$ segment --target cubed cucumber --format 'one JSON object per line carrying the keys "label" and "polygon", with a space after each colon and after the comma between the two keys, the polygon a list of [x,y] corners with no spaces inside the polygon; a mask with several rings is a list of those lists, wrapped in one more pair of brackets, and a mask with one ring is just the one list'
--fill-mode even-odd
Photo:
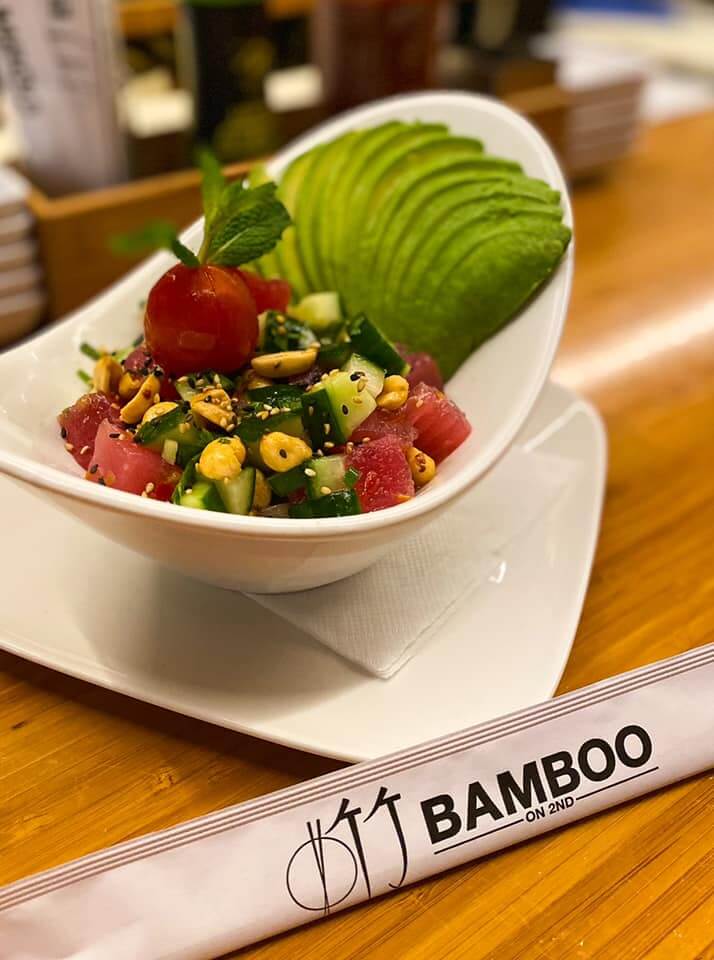
{"label": "cubed cucumber", "polygon": [[302,466],[306,472],[307,484],[307,494],[310,499],[316,499],[347,488],[348,484],[345,482],[346,460],[343,455],[333,455],[311,459]]}
{"label": "cubed cucumber", "polygon": [[365,389],[359,392],[358,381],[353,381],[349,373],[342,371],[328,378],[318,389],[303,394],[302,401],[304,418],[314,449],[320,449],[326,441],[338,444],[346,442],[354,431],[376,408],[376,399]]}
{"label": "cubed cucumber", "polygon": [[218,512],[225,512],[224,503],[215,486],[211,481],[204,479],[196,479],[191,487],[188,487],[178,499],[178,504],[183,507],[191,507],[195,509],[208,510]]}
{"label": "cubed cucumber", "polygon": [[299,388],[288,384],[278,384],[277,383],[269,386],[259,387],[248,390],[248,398],[253,402],[262,405],[266,404],[272,407],[282,408],[286,406],[295,407],[299,407],[303,391]]}
{"label": "cubed cucumber", "polygon": [[191,374],[179,378],[174,381],[174,385],[182,400],[188,402],[200,392],[209,388],[220,387],[230,394],[235,390],[235,382],[223,374],[217,374],[213,371],[206,371],[201,373]]}
{"label": "cubed cucumber", "polygon": [[352,347],[349,341],[345,339],[346,340],[328,341],[321,344],[316,361],[321,370],[328,371],[342,367],[348,359],[352,351]]}
{"label": "cubed cucumber", "polygon": [[384,369],[387,375],[396,374],[405,375],[409,370],[409,364],[404,361],[391,342],[363,313],[351,320],[348,326],[348,331],[354,350],[358,353]]}
{"label": "cubed cucumber", "polygon": [[281,497],[286,497],[290,494],[305,487],[308,479],[305,473],[305,464],[301,464],[283,473],[276,473],[268,478],[268,483],[275,494]]}
{"label": "cubed cucumber", "polygon": [[247,458],[251,464],[263,470],[266,466],[262,460],[259,450],[260,440],[264,434],[277,431],[293,436],[305,439],[306,433],[301,407],[296,407],[288,412],[276,414],[263,418],[256,415],[245,416],[237,427],[235,433],[245,444],[247,452]]}
{"label": "cubed cucumber", "polygon": [[271,353],[305,349],[317,342],[317,338],[311,328],[298,320],[275,311],[268,311],[261,342],[261,348],[264,353]]}
{"label": "cubed cucumber", "polygon": [[186,412],[180,406],[165,414],[141,425],[135,435],[135,442],[161,453],[167,440],[174,440],[178,446],[176,461],[179,465],[184,465],[206,446],[215,437],[209,431],[197,428],[187,417]]}
{"label": "cubed cucumber", "polygon": [[340,322],[342,318],[342,313],[339,296],[336,292],[328,291],[309,294],[304,297],[298,305],[289,307],[289,311],[292,316],[303,322],[316,331],[322,331]]}
{"label": "cubed cucumber", "polygon": [[361,513],[359,502],[354,490],[344,490],[313,500],[308,500],[301,503],[291,504],[289,508],[289,517],[296,519],[327,518],[354,515]]}
{"label": "cubed cucumber", "polygon": [[359,381],[362,377],[366,378],[366,389],[375,398],[382,392],[385,376],[385,370],[359,354],[353,353],[341,369],[350,374],[351,378],[355,381]]}
{"label": "cubed cucumber", "polygon": [[215,481],[214,485],[223,503],[225,510],[229,513],[239,515],[248,515],[252,508],[256,478],[256,470],[252,467],[244,467],[236,477],[228,481]]}

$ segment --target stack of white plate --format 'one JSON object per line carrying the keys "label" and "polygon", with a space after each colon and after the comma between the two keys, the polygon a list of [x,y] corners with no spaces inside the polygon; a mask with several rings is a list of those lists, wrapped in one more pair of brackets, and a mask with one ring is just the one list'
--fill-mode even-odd
{"label": "stack of white plate", "polygon": [[0,166],[0,348],[8,346],[37,327],[42,317],[45,304],[45,297],[42,274],[38,264],[38,254],[34,231],[34,219],[28,205],[29,183],[11,167]]}

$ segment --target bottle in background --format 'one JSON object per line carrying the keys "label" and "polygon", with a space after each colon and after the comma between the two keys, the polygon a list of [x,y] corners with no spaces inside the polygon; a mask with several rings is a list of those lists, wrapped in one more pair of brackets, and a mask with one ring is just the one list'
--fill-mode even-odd
{"label": "bottle in background", "polygon": [[23,135],[27,169],[34,183],[46,193],[53,196],[105,186],[124,180],[127,172],[124,140],[117,120],[116,97],[119,68],[114,0],[50,0],[40,3],[35,0],[4,0],[0,6],[0,63],[3,79]]}
{"label": "bottle in background", "polygon": [[180,34],[180,64],[184,82],[194,93],[196,122],[195,135],[197,142],[210,145],[223,162],[265,155],[278,146],[278,133],[275,119],[266,105],[264,93],[265,80],[276,59],[275,46],[271,37],[270,24],[262,3],[255,0],[184,0]]}
{"label": "bottle in background", "polygon": [[442,0],[316,0],[312,21],[312,48],[314,61],[321,68],[326,99],[331,110],[341,110],[370,100],[405,91],[427,88],[434,85],[437,39],[437,24]]}

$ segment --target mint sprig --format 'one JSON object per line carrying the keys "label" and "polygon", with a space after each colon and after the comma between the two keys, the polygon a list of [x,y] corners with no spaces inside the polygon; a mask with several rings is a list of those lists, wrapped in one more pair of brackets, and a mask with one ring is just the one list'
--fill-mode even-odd
{"label": "mint sprig", "polygon": [[199,155],[198,161],[203,174],[201,187],[204,213],[204,237],[197,256],[179,240],[176,228],[167,221],[156,220],[137,231],[112,238],[111,246],[116,253],[135,254],[163,248],[171,250],[178,259],[187,266],[196,267],[202,264],[237,267],[257,259],[274,248],[291,221],[287,211],[276,195],[276,184],[269,182],[250,188],[240,181],[227,183],[217,159],[210,151],[204,150]]}
{"label": "mint sprig", "polygon": [[225,187],[210,225],[205,234],[201,252],[203,262],[226,266],[239,266],[256,259],[273,249],[291,220],[285,208],[276,196],[276,184],[269,182],[250,189],[237,181]]}

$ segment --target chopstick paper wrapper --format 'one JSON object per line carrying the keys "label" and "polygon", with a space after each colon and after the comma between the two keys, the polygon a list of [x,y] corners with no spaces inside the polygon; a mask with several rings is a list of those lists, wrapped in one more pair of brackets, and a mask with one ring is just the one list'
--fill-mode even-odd
{"label": "chopstick paper wrapper", "polygon": [[204,960],[337,911],[574,821],[714,766],[714,648],[712,644],[577,691],[511,715],[374,761],[364,763],[92,855],[0,890],[0,943],[6,960],[47,960],[51,958],[175,960]]}

